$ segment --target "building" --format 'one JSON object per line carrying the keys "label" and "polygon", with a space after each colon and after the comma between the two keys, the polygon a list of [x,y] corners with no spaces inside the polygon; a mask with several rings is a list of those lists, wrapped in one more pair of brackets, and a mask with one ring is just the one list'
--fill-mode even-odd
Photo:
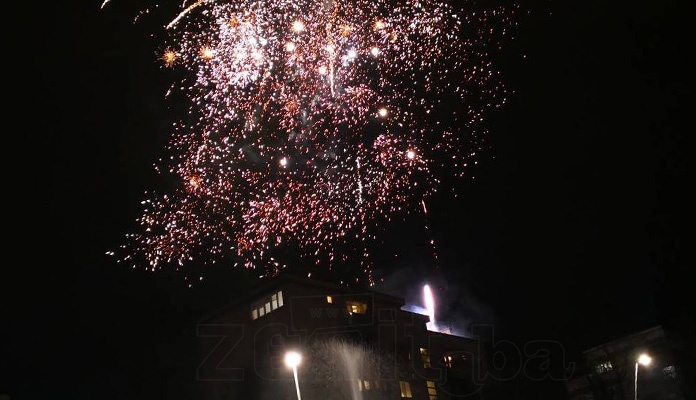
{"label": "building", "polygon": [[666,333],[662,326],[656,326],[583,351],[583,363],[573,376],[568,379],[566,383],[569,400],[685,400],[682,389],[683,377],[680,360],[681,346]]}
{"label": "building", "polygon": [[[252,291],[252,296],[207,315],[199,321],[200,363],[197,369],[198,399],[297,399],[391,399],[448,400],[454,398],[479,398],[482,386],[477,377],[486,376],[482,371],[482,347],[478,340],[426,329],[428,316],[403,310],[405,299],[370,290],[353,288],[283,274]],[[287,366],[283,359],[289,351],[297,351],[303,359],[296,369]]]}

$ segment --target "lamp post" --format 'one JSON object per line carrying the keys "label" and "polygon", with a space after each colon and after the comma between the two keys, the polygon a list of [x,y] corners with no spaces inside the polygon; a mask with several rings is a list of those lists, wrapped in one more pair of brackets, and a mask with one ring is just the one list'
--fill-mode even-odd
{"label": "lamp post", "polygon": [[638,374],[639,364],[645,366],[649,365],[652,361],[651,357],[644,353],[640,355],[636,361],[635,366],[634,392],[634,400],[638,399],[637,393],[638,385]]}
{"label": "lamp post", "polygon": [[284,360],[286,365],[290,368],[292,368],[293,372],[296,390],[297,396],[297,400],[301,400],[299,385],[298,378],[297,368],[301,361],[301,356],[298,352],[294,351],[288,351],[285,356]]}

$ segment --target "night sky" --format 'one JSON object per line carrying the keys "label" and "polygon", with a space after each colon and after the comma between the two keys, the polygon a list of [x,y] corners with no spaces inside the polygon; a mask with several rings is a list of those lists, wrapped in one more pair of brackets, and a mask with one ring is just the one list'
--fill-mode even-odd
{"label": "night sky", "polygon": [[[527,3],[515,40],[499,55],[504,79],[515,92],[490,122],[489,149],[480,154],[474,176],[458,184],[459,198],[441,198],[439,207],[431,207],[427,222],[439,256],[436,269],[420,220],[393,225],[379,271],[387,277],[385,291],[401,285],[411,294],[425,281],[437,283],[444,318],[495,325],[497,337],[522,345],[531,340],[555,340],[562,344],[570,361],[577,359],[581,350],[657,324],[680,330],[694,329],[694,311],[683,302],[692,287],[684,232],[690,229],[693,178],[688,177],[686,135],[693,132],[687,103],[692,95],[688,14],[674,1],[658,0],[632,4],[576,1]],[[113,0],[112,9],[99,11],[100,3],[30,5],[5,15],[17,25],[5,35],[5,87],[5,167],[5,243],[1,285],[0,392],[16,398],[165,398],[162,387],[176,369],[177,356],[170,353],[182,336],[191,335],[196,316],[207,307],[233,298],[237,274],[226,269],[212,271],[205,284],[190,290],[179,277],[166,271],[153,274],[130,269],[107,256],[135,226],[144,192],[162,185],[151,164],[162,155],[173,116],[161,99],[170,79],[157,62],[158,40],[147,36],[152,30],[131,24],[135,2]],[[520,398],[563,398],[563,384],[548,381],[525,384]]]}

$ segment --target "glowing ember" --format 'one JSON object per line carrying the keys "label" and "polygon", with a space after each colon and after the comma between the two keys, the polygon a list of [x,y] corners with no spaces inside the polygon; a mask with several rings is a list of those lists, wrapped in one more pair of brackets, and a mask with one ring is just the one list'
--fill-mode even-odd
{"label": "glowing ember", "polygon": [[167,50],[163,53],[162,58],[162,60],[167,67],[172,67],[174,64],[177,58],[177,56],[175,52],[171,50]]}
{"label": "glowing ember", "polygon": [[294,31],[298,33],[303,31],[305,28],[305,26],[303,22],[298,20],[294,22],[292,27]]}

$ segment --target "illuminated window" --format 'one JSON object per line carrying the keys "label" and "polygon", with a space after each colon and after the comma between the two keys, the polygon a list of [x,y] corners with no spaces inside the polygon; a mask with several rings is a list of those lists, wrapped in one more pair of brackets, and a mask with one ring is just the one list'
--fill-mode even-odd
{"label": "illuminated window", "polygon": [[331,296],[326,296],[326,299],[327,303],[332,303],[333,301]]}
{"label": "illuminated window", "polygon": [[258,301],[252,304],[251,309],[251,317],[253,321],[283,306],[283,302],[282,291],[279,291]]}
{"label": "illuminated window", "polygon": [[362,386],[363,381],[359,379],[357,381],[358,391],[362,391],[363,389],[363,384]]}
{"label": "illuminated window", "polygon": [[436,400],[438,399],[437,394],[437,390],[435,386],[435,382],[433,381],[426,381],[429,400]]}
{"label": "illuminated window", "polygon": [[400,386],[400,390],[401,398],[412,398],[412,395],[410,386],[409,382],[405,381],[400,381],[399,384]]}
{"label": "illuminated window", "polygon": [[614,369],[610,361],[607,361],[602,363],[595,365],[595,372],[598,374],[602,374],[610,371]]}
{"label": "illuminated window", "polygon": [[445,356],[444,359],[444,363],[447,368],[451,368],[452,366],[452,356]]}
{"label": "illuminated window", "polygon": [[346,301],[346,303],[347,311],[351,314],[365,314],[367,311],[367,303],[363,302],[355,301]]}
{"label": "illuminated window", "polygon": [[363,385],[365,389],[366,390],[370,390],[370,382],[369,380],[365,380],[363,381]]}
{"label": "illuminated window", "polygon": [[425,348],[420,348],[420,354],[424,369],[425,368],[431,368],[430,357],[427,349]]}

